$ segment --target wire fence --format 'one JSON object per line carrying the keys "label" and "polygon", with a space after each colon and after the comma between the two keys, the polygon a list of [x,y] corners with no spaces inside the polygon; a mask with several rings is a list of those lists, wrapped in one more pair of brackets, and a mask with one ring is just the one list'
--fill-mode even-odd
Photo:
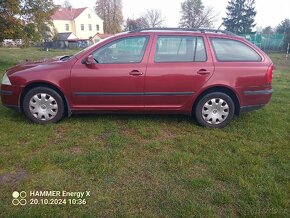
{"label": "wire fence", "polygon": [[260,48],[265,51],[281,51],[281,52],[285,50],[284,38],[284,34],[244,34],[239,36],[243,37],[254,44]]}

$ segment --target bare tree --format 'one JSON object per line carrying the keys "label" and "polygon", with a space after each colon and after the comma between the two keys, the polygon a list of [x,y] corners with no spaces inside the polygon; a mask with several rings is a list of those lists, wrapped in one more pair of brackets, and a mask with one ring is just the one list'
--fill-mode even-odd
{"label": "bare tree", "polygon": [[145,17],[140,17],[136,19],[131,19],[129,18],[126,20],[124,30],[127,31],[132,31],[138,29],[149,28],[149,25]]}
{"label": "bare tree", "polygon": [[145,15],[144,14],[144,18],[145,18],[147,22],[149,27],[152,28],[158,27],[162,27],[164,21],[164,17],[163,19],[162,14],[160,10],[152,9],[148,10],[147,11]]}
{"label": "bare tree", "polygon": [[104,20],[104,30],[106,33],[110,33],[114,34],[122,31],[121,26],[123,22],[122,5],[122,0],[97,0],[96,3],[95,9],[97,14]]}
{"label": "bare tree", "polygon": [[182,16],[180,22],[180,27],[187,28],[198,28],[203,27],[208,28],[212,26],[214,21],[216,21],[217,16],[214,12],[212,8],[205,8],[201,0],[185,0],[185,1],[181,3],[181,9]]}
{"label": "bare tree", "polygon": [[72,4],[71,4],[70,0],[64,0],[63,5],[61,5],[65,8],[72,8]]}

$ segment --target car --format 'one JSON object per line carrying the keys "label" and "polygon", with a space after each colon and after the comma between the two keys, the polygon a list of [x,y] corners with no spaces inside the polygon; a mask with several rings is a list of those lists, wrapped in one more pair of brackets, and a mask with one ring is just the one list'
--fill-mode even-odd
{"label": "car", "polygon": [[222,128],[229,124],[233,117],[243,112],[262,108],[271,100],[272,92],[273,62],[263,51],[248,41],[228,31],[204,29],[156,28],[150,28],[131,31],[114,35],[71,56],[67,56],[33,62],[22,63],[7,70],[3,78],[1,88],[1,97],[3,105],[21,111],[32,121],[39,124],[56,123],[66,116],[77,113],[98,113],[111,112],[173,114],[183,114],[191,116],[201,125],[205,127]]}

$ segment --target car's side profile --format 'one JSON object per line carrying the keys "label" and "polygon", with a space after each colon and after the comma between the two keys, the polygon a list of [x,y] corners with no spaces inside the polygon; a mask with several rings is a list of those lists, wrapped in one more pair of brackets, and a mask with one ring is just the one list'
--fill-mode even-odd
{"label": "car's side profile", "polygon": [[3,105],[21,110],[32,122],[44,124],[59,121],[65,115],[83,112],[110,112],[167,113],[193,115],[201,126],[220,128],[226,126],[236,113],[261,108],[270,101],[272,93],[272,82],[273,64],[269,57],[261,50],[244,39],[224,31],[181,29],[145,29],[116,35],[94,45],[72,56],[21,64],[7,70],[3,78],[1,88],[1,97]]}

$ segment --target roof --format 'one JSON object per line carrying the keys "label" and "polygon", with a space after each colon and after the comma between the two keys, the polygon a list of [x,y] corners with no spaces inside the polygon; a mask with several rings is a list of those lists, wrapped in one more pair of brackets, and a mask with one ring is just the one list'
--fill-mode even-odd
{"label": "roof", "polygon": [[97,34],[93,37],[94,39],[97,35],[100,39],[104,39],[114,35],[115,34]]}
{"label": "roof", "polygon": [[81,8],[65,8],[59,7],[54,13],[52,16],[52,19],[55,20],[73,20],[79,16],[87,7]]}
{"label": "roof", "polygon": [[70,39],[71,35],[73,38],[76,38],[74,34],[71,32],[67,32],[65,33],[58,33],[57,36],[57,40],[62,41],[68,41],[66,40]]}

